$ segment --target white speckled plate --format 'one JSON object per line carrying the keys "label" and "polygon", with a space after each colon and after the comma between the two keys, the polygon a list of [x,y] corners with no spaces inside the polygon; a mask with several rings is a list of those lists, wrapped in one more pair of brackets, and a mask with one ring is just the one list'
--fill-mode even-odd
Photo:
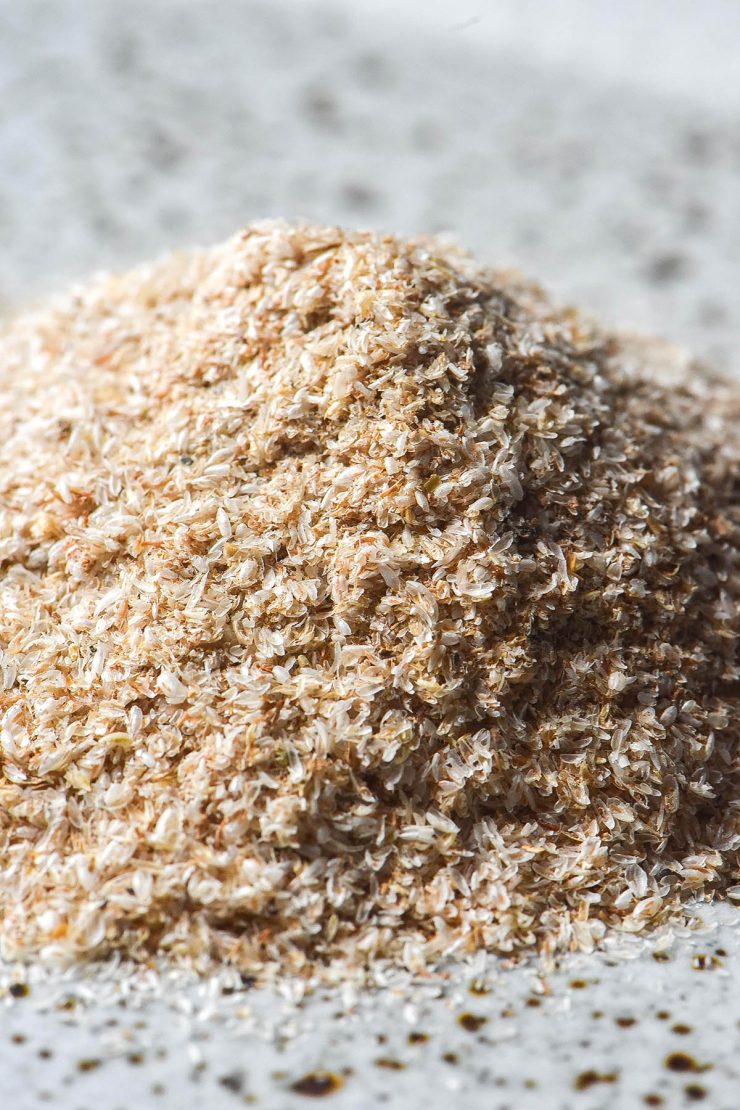
{"label": "white speckled plate", "polygon": [[504,970],[491,961],[456,968],[428,982],[399,980],[379,991],[361,992],[349,987],[321,990],[297,1002],[288,985],[284,991],[249,985],[235,989],[232,981],[146,974],[133,986],[114,968],[46,978],[31,970],[11,976],[11,991],[0,1004],[0,1073],[3,1083],[3,1107],[78,1110],[128,1110],[162,1107],[223,1110],[249,1104],[273,1110],[296,1110],[318,1100],[339,1110],[379,1107],[442,1110],[454,1102],[468,1110],[553,1110],[685,1105],[697,1101],[720,1110],[737,1110],[740,1085],[738,1006],[740,936],[735,912],[726,908],[709,914],[710,929],[659,948],[614,951],[570,957],[558,971],[545,975],[534,965]]}
{"label": "white speckled plate", "polygon": [[[740,373],[740,68],[736,63],[740,6],[723,0],[394,0],[359,0],[331,7],[309,0],[200,3],[196,0],[0,0],[0,307],[22,304],[98,267],[122,267],[173,245],[215,241],[253,217],[284,214],[412,232],[450,230],[487,261],[516,264],[616,324],[669,335],[729,372]],[[708,914],[713,933],[677,940],[667,959],[579,956],[543,982],[533,968],[487,968],[491,993],[471,995],[469,985],[481,969],[459,968],[443,981],[362,994],[336,988],[295,1005],[289,995],[254,988],[223,994],[224,982],[149,978],[122,997],[118,970],[37,979],[31,968],[30,992],[0,993],[0,1105],[3,1110],[129,1110],[256,1107],[290,1110],[316,1102],[342,1110],[388,1107],[590,1110],[646,1105],[734,1110],[740,1105],[738,911],[725,906]],[[0,983],[21,984],[25,971],[4,969]]]}

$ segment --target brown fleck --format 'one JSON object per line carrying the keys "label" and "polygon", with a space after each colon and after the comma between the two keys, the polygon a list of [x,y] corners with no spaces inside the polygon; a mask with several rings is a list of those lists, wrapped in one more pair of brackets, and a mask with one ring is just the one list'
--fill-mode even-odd
{"label": "brown fleck", "polygon": [[339,1076],[331,1072],[319,1071],[305,1075],[291,1084],[291,1090],[298,1094],[310,1097],[322,1097],[332,1094],[341,1089],[343,1082]]}
{"label": "brown fleck", "polygon": [[677,1072],[693,1072],[700,1073],[711,1069],[712,1064],[702,1064],[698,1062],[691,1056],[685,1053],[679,1052],[673,1053],[666,1057],[665,1062],[665,1066],[670,1070]]}
{"label": "brown fleck", "polygon": [[458,1016],[458,1024],[468,1032],[473,1033],[479,1031],[488,1020],[485,1016],[474,1014],[470,1012],[464,1012]]}
{"label": "brown fleck", "polygon": [[233,1093],[238,1094],[243,1088],[245,1076],[241,1070],[237,1070],[219,1077],[218,1081],[221,1086]]}
{"label": "brown fleck", "polygon": [[588,1089],[597,1084],[604,1083],[616,1083],[618,1076],[617,1072],[600,1073],[592,1068],[579,1074],[574,1081],[574,1088],[579,1091]]}

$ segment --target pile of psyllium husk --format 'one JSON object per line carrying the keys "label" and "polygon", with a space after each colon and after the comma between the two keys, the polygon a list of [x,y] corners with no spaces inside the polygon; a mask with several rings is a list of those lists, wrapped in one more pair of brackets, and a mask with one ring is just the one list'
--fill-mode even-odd
{"label": "pile of psyllium husk", "polygon": [[5,326],[0,342],[0,956],[66,962],[107,955],[313,974],[318,968],[429,967],[456,953],[587,950],[614,930],[639,934],[676,919],[694,901],[739,895],[740,403],[736,392],[687,368],[682,383],[662,384],[645,345],[622,343],[510,275],[488,272],[439,243],[263,222],[210,251],[179,254],[119,277],[106,276]]}

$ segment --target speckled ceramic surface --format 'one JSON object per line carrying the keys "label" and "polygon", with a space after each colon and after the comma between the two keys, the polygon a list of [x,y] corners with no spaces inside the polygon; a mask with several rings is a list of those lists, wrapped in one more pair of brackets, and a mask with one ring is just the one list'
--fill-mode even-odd
{"label": "speckled ceramic surface", "polygon": [[738,1005],[740,937],[734,912],[726,910],[711,915],[715,929],[637,954],[629,949],[574,957],[550,975],[535,966],[505,970],[491,962],[457,968],[429,982],[397,980],[378,992],[360,992],[348,986],[322,991],[298,1001],[287,984],[284,991],[214,979],[194,983],[177,974],[163,980],[151,974],[122,994],[117,969],[38,980],[18,974],[0,1007],[0,1072],[6,1105],[26,1110],[44,1105],[65,1110],[131,1110],[138,1107],[228,1108],[244,1105],[293,1110],[317,1100],[341,1110],[377,1107],[441,1109],[456,1104],[470,1110],[556,1110],[701,1105],[736,1110],[740,1088]]}
{"label": "speckled ceramic surface", "polygon": [[[382,0],[330,6],[307,0],[199,4],[194,0],[0,0],[0,304],[6,311],[100,267],[124,266],[174,245],[213,241],[258,215],[289,215],[411,232],[449,230],[489,262],[518,264],[565,298],[584,303],[615,324],[661,333],[686,344],[728,372],[740,373],[740,187],[740,76],[732,61],[740,32],[740,7],[724,0],[505,2]],[[502,1110],[692,1105],[731,1110],[740,1106],[739,911],[726,907],[706,915],[713,932],[676,940],[665,956],[605,953],[577,957],[544,979],[535,968],[465,967],[433,983],[395,984],[370,994],[339,987],[296,1003],[288,984],[283,993],[214,979],[200,984],[149,977],[122,997],[118,969],[37,981],[31,968],[29,994],[21,968],[0,971],[0,1107],[84,1110],[257,1106],[275,1110],[318,1104],[356,1110],[378,1106]],[[471,994],[470,984],[482,976],[490,992]]]}

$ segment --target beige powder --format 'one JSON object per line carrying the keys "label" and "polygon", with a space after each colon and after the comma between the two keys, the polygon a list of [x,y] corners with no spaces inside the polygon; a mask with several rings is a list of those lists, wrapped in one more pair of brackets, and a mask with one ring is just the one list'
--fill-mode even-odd
{"label": "beige powder", "polygon": [[685,386],[661,384],[647,347],[620,343],[511,277],[481,270],[443,247],[328,229],[262,223],[207,252],[184,254],[81,289],[5,327],[0,344],[0,955],[76,959],[119,950],[138,959],[162,952],[206,967],[213,960],[307,972],[324,963],[365,966],[384,958],[418,969],[453,952],[588,949],[612,926],[637,933],[669,918],[689,900],[725,894],[736,882],[740,839],[737,708],[739,603],[738,395],[689,371]]}

